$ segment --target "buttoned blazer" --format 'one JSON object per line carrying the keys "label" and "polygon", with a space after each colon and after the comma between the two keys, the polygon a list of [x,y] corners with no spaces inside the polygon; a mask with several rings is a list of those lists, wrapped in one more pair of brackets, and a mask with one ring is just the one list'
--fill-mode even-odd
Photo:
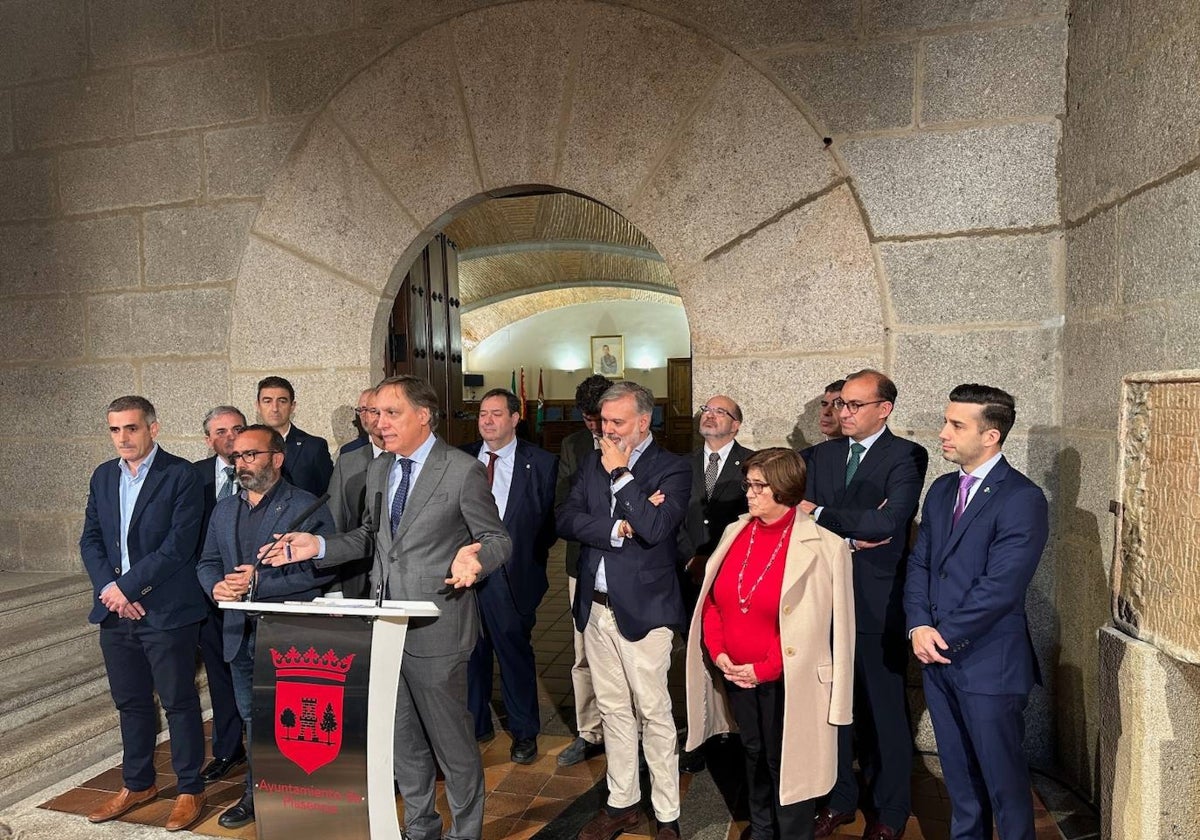
{"label": "buttoned blazer", "polygon": [[679,531],[679,550],[681,559],[686,561],[697,555],[709,557],[719,541],[726,527],[748,510],[746,496],[741,486],[743,478],[742,463],[754,452],[735,441],[718,476],[711,496],[706,496],[704,476],[707,464],[704,447],[700,447],[689,456],[692,474],[691,494],[684,525]]}
{"label": "buttoned blazer", "polygon": [[209,610],[194,573],[200,545],[200,527],[203,514],[203,492],[193,464],[168,452],[160,446],[146,474],[133,511],[128,532],[129,571],[121,574],[120,460],[110,460],[97,467],[91,478],[80,545],[82,561],[91,580],[96,598],[88,618],[91,623],[99,623],[111,613],[98,599],[102,589],[114,581],[128,600],[141,603],[147,614],[140,621],[153,629],[165,630],[201,621]]}
{"label": "buttoned blazer", "polygon": [[[572,433],[564,438],[561,445],[555,496],[556,513],[568,498],[580,465],[590,452],[595,452],[594,437],[590,431],[585,428]],[[579,542],[567,540],[565,544],[565,561],[567,573],[572,577],[578,577],[578,561],[581,549]]]}
{"label": "buttoned blazer", "polygon": [[[618,491],[613,510],[610,475],[602,466],[599,451],[592,451],[581,463],[578,477],[558,515],[559,536],[582,544],[573,610],[577,629],[582,633],[588,621],[599,563],[604,557],[610,602],[620,634],[631,641],[642,640],[651,629],[666,627],[682,630],[686,622],[677,573],[677,533],[685,515],[691,490],[691,471],[686,458],[672,454],[652,440],[632,468],[633,479]],[[628,520],[636,535],[614,549],[610,537],[616,521]],[[658,490],[665,494],[665,502],[655,507],[648,498]]]}
{"label": "buttoned blazer", "polygon": [[958,470],[937,478],[926,497],[916,545],[909,559],[905,593],[907,630],[924,625],[936,628],[950,648],[944,655],[952,664],[927,666],[945,668],[952,680],[961,690],[982,694],[1025,694],[1041,679],[1027,624],[1024,599],[1048,538],[1048,511],[1045,496],[1039,487],[1001,458],[986,476],[955,526],[952,517],[958,490]]}
{"label": "buttoned blazer", "polygon": [[[557,538],[555,526],[554,503],[558,464],[556,457],[526,441],[518,439],[514,457],[514,469],[502,522],[512,542],[510,558],[498,571],[479,585],[487,587],[502,585],[508,587],[518,610],[528,616],[535,613],[548,587],[546,568],[549,550]],[[463,446],[466,453],[477,459],[482,448],[482,441]]]}
{"label": "buttoned blazer", "polygon": [[367,505],[360,527],[327,538],[325,556],[315,562],[319,569],[334,566],[374,553],[371,581],[372,592],[383,582],[391,599],[433,601],[442,611],[436,619],[415,619],[410,622],[405,645],[405,656],[439,656],[472,651],[479,636],[479,618],[473,588],[454,589],[444,583],[458,549],[475,542],[482,543],[477,556],[485,576],[493,573],[510,557],[511,541],[501,522],[481,462],[437,439],[412,488],[394,539],[388,520],[388,478],[396,458],[381,456],[370,463],[367,474],[367,499],[380,492],[384,501],[378,530],[371,504]]}
{"label": "buttoned blazer", "polygon": [[[844,541],[798,510],[788,545],[780,598],[779,622],[784,668],[783,746],[780,773],[780,803],[786,805],[828,794],[836,779],[837,727],[852,723],[854,664],[855,615],[850,552]],[[728,703],[725,678],[710,659],[703,644],[703,609],[697,608],[692,617],[686,652],[686,675],[688,732],[686,749],[695,750],[709,738],[736,729]],[[706,602],[718,573],[725,563],[741,563],[741,557],[728,558],[729,547],[752,519],[746,513],[727,528],[707,563],[698,604]]]}
{"label": "buttoned blazer", "polygon": [[844,482],[850,442],[848,437],[815,444],[809,458],[805,498],[823,508],[817,523],[842,537],[868,541],[892,540],[883,546],[855,551],[853,561],[858,633],[901,635],[904,629],[903,582],[911,529],[917,512],[928,463],[928,452],[918,444],[896,436],[886,428],[863,457],[849,485]]}
{"label": "buttoned blazer", "polygon": [[285,441],[285,459],[283,467],[283,478],[294,486],[318,496],[323,495],[328,489],[333,470],[333,465],[327,442],[324,438],[309,434],[293,424]]}
{"label": "buttoned blazer", "polygon": [[[254,558],[242,558],[238,529],[238,510],[245,503],[238,494],[220,500],[215,506],[210,520],[196,574],[204,593],[211,599],[213,587],[240,564],[254,562]],[[316,570],[311,560],[277,567],[259,565],[254,595],[256,601],[279,602],[286,600],[309,601],[321,594],[321,587],[333,579],[332,572]],[[318,500],[313,494],[282,481],[257,527],[252,544],[255,550],[274,541],[274,534],[283,533],[297,516]],[[224,610],[222,614],[223,655],[227,662],[232,661],[241,645],[247,613],[236,610]],[[333,532],[333,519],[326,505],[322,505],[298,526],[297,530],[325,535]]]}

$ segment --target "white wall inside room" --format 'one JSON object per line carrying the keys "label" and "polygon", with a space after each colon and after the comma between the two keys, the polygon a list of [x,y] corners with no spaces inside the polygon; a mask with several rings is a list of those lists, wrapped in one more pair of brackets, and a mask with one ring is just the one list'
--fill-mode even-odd
{"label": "white wall inside room", "polygon": [[617,300],[576,305],[537,314],[514,323],[490,335],[467,353],[466,372],[484,374],[485,388],[476,390],[478,396],[491,387],[509,387],[513,370],[524,366],[526,375],[526,394],[529,399],[536,397],[538,369],[542,368],[545,397],[549,399],[573,399],[577,382],[591,373],[590,338],[594,335],[623,335],[625,348],[625,377],[647,386],[658,396],[666,396],[666,358],[690,356],[690,337],[685,313],[681,306],[659,303]]}

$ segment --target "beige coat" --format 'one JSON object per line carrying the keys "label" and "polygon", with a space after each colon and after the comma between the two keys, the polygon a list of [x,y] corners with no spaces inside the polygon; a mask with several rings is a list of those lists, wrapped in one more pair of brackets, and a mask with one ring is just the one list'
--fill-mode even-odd
{"label": "beige coat", "polygon": [[[850,552],[844,540],[819,525],[798,509],[786,555],[779,617],[783,649],[785,704],[779,803],[786,805],[822,796],[831,790],[836,778],[837,726],[852,723],[855,620]],[[727,528],[708,563],[688,638],[686,668],[688,735],[686,749],[695,750],[710,737],[737,729],[725,693],[726,681],[702,645],[702,607],[734,539],[749,524],[750,514],[744,514]]]}

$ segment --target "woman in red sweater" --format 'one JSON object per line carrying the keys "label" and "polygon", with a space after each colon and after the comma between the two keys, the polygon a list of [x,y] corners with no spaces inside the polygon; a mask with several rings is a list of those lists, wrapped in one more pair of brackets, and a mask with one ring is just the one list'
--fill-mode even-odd
{"label": "woman in red sweater", "polygon": [[763,449],[742,462],[749,513],[730,525],[708,563],[689,637],[687,661],[688,749],[697,749],[708,737],[737,728],[741,733],[750,803],[750,840],[812,838],[815,800],[832,788],[836,773],[837,726],[851,722],[854,614],[849,551],[843,540],[819,526],[797,507],[804,494],[806,471],[803,459],[790,448]]}

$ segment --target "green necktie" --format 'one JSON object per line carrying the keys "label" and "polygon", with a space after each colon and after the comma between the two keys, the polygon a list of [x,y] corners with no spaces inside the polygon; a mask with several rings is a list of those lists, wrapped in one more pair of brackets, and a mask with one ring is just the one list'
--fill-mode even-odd
{"label": "green necktie", "polygon": [[859,466],[862,454],[867,449],[862,444],[855,442],[850,445],[851,454],[846,466],[846,485],[849,485]]}

